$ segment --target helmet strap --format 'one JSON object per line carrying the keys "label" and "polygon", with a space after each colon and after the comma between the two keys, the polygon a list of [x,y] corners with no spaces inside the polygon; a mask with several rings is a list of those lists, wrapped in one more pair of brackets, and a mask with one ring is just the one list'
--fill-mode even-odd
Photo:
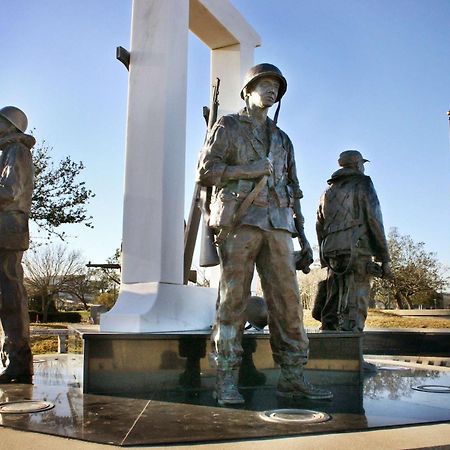
{"label": "helmet strap", "polygon": [[278,104],[274,117],[273,121],[276,126],[277,123],[279,114],[281,105],[281,98],[278,103]]}
{"label": "helmet strap", "polygon": [[249,97],[246,93],[245,96],[245,100],[244,98],[246,106],[247,113],[248,115],[250,111],[249,104]]}

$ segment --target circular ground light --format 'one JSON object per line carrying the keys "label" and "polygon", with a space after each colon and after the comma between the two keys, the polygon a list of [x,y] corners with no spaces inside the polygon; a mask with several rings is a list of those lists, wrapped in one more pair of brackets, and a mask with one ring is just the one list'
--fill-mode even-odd
{"label": "circular ground light", "polygon": [[14,401],[10,402],[0,403],[0,414],[21,414],[41,412],[54,408],[55,405],[49,402],[43,401],[38,401],[27,400],[23,401]]}
{"label": "circular ground light", "polygon": [[412,387],[412,389],[423,392],[434,393],[441,393],[450,394],[450,386],[442,385],[422,385],[420,386]]}
{"label": "circular ground light", "polygon": [[281,423],[301,423],[305,424],[310,423],[319,423],[327,421],[332,418],[327,414],[322,412],[304,409],[278,409],[276,410],[272,410],[264,411],[259,414],[259,417],[267,421]]}

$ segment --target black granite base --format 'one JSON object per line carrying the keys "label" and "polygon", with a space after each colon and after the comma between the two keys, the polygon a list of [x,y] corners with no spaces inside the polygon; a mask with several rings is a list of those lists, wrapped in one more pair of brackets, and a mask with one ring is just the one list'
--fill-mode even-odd
{"label": "black granite base", "polygon": [[429,329],[384,329],[380,330],[370,329],[364,332],[363,352],[366,354],[381,355],[413,355],[417,357],[423,356],[444,357],[450,357],[450,330],[442,329],[437,330]]}
{"label": "black granite base", "polygon": [[[209,332],[198,332],[198,333],[146,334],[93,333],[84,335],[84,393],[90,393],[116,395],[138,395],[157,390],[182,388],[211,389],[215,381],[215,366],[209,362]],[[310,340],[310,354],[306,370],[313,373],[317,384],[348,384],[359,385],[361,381],[362,334],[325,332],[323,333],[307,333]],[[268,333],[251,332],[244,335],[243,345],[244,353],[239,376],[239,386],[248,387],[275,386],[279,375],[279,369],[273,361]]]}

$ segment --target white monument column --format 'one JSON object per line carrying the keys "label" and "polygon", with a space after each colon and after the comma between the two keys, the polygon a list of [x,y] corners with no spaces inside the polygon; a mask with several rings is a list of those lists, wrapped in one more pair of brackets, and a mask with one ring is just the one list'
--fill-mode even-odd
{"label": "white monument column", "polygon": [[122,277],[119,298],[111,311],[101,316],[101,332],[152,332],[208,329],[212,323],[217,293],[215,289],[183,285],[185,150],[187,79],[187,45],[189,28],[212,49],[211,76],[221,78],[220,102],[222,107],[221,114],[239,109],[239,92],[243,74],[253,64],[253,48],[259,44],[259,38],[228,0],[133,0],[129,80],[128,117],[127,123],[122,256]]}
{"label": "white monument column", "polygon": [[217,77],[221,79],[219,115],[223,115],[237,112],[245,106],[243,101],[240,96],[243,80],[247,71],[253,64],[254,47],[246,45],[242,43],[212,50],[211,55],[211,77],[213,80]]}
{"label": "white monument column", "polygon": [[126,137],[126,148],[123,232],[123,259],[122,282],[126,284],[155,282],[183,284],[183,260],[179,258],[179,250],[183,244],[185,154],[187,75],[188,1],[175,0],[134,0],[133,5],[127,130]]}

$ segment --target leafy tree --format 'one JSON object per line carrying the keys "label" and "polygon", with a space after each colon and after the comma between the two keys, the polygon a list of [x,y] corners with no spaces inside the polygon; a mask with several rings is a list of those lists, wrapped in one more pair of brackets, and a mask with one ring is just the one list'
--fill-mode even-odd
{"label": "leafy tree", "polygon": [[448,280],[444,274],[444,268],[434,253],[426,251],[424,242],[416,242],[408,235],[402,236],[396,228],[392,228],[388,235],[388,245],[392,261],[392,278],[386,279],[375,278],[373,288],[373,294],[376,301],[381,303],[390,308],[393,303],[400,309],[410,309],[415,306],[433,306],[433,301],[447,284]]}
{"label": "leafy tree", "polygon": [[87,227],[92,228],[92,217],[87,214],[86,205],[95,194],[85,186],[85,182],[79,180],[79,176],[84,167],[81,161],[77,163],[67,157],[57,163],[53,162],[50,155],[52,148],[43,141],[33,148],[33,159],[35,170],[35,180],[30,217],[48,236],[55,235],[64,240],[65,233],[57,229],[64,224],[75,224],[84,223]]}
{"label": "leafy tree", "polygon": [[94,300],[95,303],[98,304],[106,306],[109,311],[114,305],[117,299],[117,291],[110,291],[108,292],[103,292],[98,295],[97,296]]}
{"label": "leafy tree", "polygon": [[[103,290],[111,289],[117,285],[120,285],[120,249],[116,249],[114,255],[108,258],[105,264],[101,267],[95,270],[95,276],[101,284]],[[102,264],[97,265],[93,263],[92,267],[97,267]],[[91,263],[88,264],[91,265]]]}
{"label": "leafy tree", "polygon": [[118,285],[120,285],[120,249],[117,248],[113,256],[108,258],[105,266],[111,266],[109,267],[102,267],[94,270],[94,276],[97,281],[99,287],[98,294],[94,299],[94,303],[105,305],[109,311],[114,305],[118,296]]}

